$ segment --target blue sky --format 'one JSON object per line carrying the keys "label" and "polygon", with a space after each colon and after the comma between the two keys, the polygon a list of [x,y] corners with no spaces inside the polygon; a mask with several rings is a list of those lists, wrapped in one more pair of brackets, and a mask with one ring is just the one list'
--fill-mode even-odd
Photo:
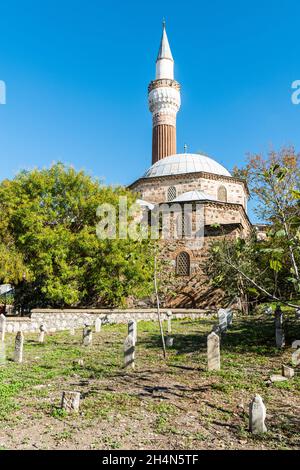
{"label": "blue sky", "polygon": [[80,0],[24,1],[11,0],[1,5],[0,50],[0,79],[7,83],[7,105],[0,105],[0,178],[13,177],[20,169],[38,166],[48,166],[54,161],[63,161],[105,179],[106,183],[127,184],[141,175],[151,163],[151,116],[147,107],[147,87],[155,72],[155,60],[160,42],[162,17],[166,18],[168,35],[175,62],[176,79],[182,84],[182,106],[177,120],[178,152],[182,152],[185,141],[190,151],[203,151],[230,169],[235,165],[243,164],[247,153],[261,152],[291,144],[300,149],[300,107],[291,104],[291,82],[300,78],[299,35],[300,1],[259,0],[245,1],[238,0],[156,1],[84,1]]}

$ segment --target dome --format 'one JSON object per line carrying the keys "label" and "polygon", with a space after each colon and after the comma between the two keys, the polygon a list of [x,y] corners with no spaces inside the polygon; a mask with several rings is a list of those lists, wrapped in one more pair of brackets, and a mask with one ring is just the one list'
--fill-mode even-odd
{"label": "dome", "polygon": [[208,200],[215,201],[216,199],[200,190],[195,190],[187,192],[186,192],[176,197],[172,202],[188,202],[204,200]]}
{"label": "dome", "polygon": [[169,156],[158,161],[147,170],[143,177],[148,178],[160,176],[184,174],[198,172],[203,172],[215,174],[223,176],[231,176],[229,172],[224,167],[214,160],[204,155],[184,153]]}

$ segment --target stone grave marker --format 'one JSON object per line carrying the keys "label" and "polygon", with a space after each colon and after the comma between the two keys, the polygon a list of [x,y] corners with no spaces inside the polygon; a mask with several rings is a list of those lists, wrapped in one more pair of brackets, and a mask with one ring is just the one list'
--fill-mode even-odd
{"label": "stone grave marker", "polygon": [[0,344],[0,367],[6,365],[6,346],[4,341],[1,341]]}
{"label": "stone grave marker", "polygon": [[294,341],[293,341],[292,345],[292,349],[295,349],[300,348],[300,340],[296,340]]}
{"label": "stone grave marker", "polygon": [[276,347],[279,348],[283,348],[285,345],[285,337],[283,328],[276,328],[275,335],[276,333]]}
{"label": "stone grave marker", "polygon": [[43,325],[40,326],[39,342],[40,343],[44,343],[46,329],[47,328]]}
{"label": "stone grave marker", "polygon": [[130,320],[128,323],[128,335],[131,335],[134,339],[135,344],[137,341],[137,322],[134,320]]}
{"label": "stone grave marker", "polygon": [[173,347],[174,339],[173,337],[167,336],[166,341],[166,346],[169,347]]}
{"label": "stone grave marker", "polygon": [[294,369],[288,366],[284,365],[282,365],[282,375],[287,378],[290,378],[294,377],[295,373],[294,374]]}
{"label": "stone grave marker", "polygon": [[130,365],[133,369],[135,366],[135,342],[133,334],[129,334],[126,338],[124,342],[124,367],[129,367]]}
{"label": "stone grave marker", "polygon": [[22,363],[23,361],[23,352],[24,340],[24,336],[22,332],[20,331],[19,331],[16,336],[15,341],[14,360],[14,361],[18,363]]}
{"label": "stone grave marker", "polygon": [[2,343],[5,339],[6,327],[6,318],[2,313],[0,316],[0,322],[1,338]]}
{"label": "stone grave marker", "polygon": [[167,333],[170,334],[172,333],[172,320],[173,314],[171,310],[169,310],[166,312],[167,320]]}
{"label": "stone grave marker", "polygon": [[257,394],[250,403],[249,408],[249,429],[251,433],[255,434],[259,434],[267,432],[267,429],[265,424],[266,414],[266,408],[264,404],[261,396]]}
{"label": "stone grave marker", "polygon": [[65,410],[67,412],[77,412],[79,411],[80,401],[80,392],[67,391],[63,391],[62,395],[61,404],[61,408]]}
{"label": "stone grave marker", "polygon": [[101,332],[102,322],[101,318],[97,318],[95,321],[95,331],[96,333],[100,333]]}
{"label": "stone grave marker", "polygon": [[275,312],[275,329],[276,347],[279,348],[283,348],[285,345],[285,338],[283,324],[283,313],[280,307],[281,306],[277,306]]}
{"label": "stone grave marker", "polygon": [[83,344],[84,346],[88,346],[92,344],[92,331],[90,327],[89,326],[85,326],[85,328],[83,330]]}
{"label": "stone grave marker", "polygon": [[207,338],[207,354],[208,366],[208,370],[220,370],[220,339],[219,337],[216,333],[212,332]]}
{"label": "stone grave marker", "polygon": [[229,309],[231,308],[227,309],[227,325],[229,329],[232,325],[233,319],[233,313],[231,309]]}
{"label": "stone grave marker", "polygon": [[298,366],[300,365],[300,348],[296,350],[292,355],[292,364],[297,367]]}
{"label": "stone grave marker", "polygon": [[218,312],[218,318],[220,330],[222,333],[226,331],[228,325],[227,322],[227,311],[224,309],[219,309]]}

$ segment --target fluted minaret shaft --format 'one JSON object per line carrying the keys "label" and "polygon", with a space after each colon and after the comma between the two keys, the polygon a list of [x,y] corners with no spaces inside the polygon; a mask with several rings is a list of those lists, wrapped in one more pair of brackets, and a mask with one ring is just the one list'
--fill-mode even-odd
{"label": "fluted minaret shaft", "polygon": [[163,32],[159,51],[156,63],[156,79],[150,83],[148,90],[149,108],[153,116],[152,153],[152,164],[170,155],[176,154],[176,119],[177,113],[180,107],[180,84],[174,80],[174,61],[171,52],[165,28],[163,24]]}

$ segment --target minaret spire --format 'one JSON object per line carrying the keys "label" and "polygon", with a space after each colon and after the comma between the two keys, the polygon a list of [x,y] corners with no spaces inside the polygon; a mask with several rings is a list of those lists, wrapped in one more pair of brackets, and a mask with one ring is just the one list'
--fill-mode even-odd
{"label": "minaret spire", "polygon": [[166,31],[165,21],[163,21],[162,35],[158,54],[156,62],[156,76],[155,80],[151,82],[148,89],[149,93],[149,107],[153,117],[152,157],[152,163],[170,155],[176,154],[176,116],[180,106],[180,84],[174,80],[174,62],[169,43]]}
{"label": "minaret spire", "polygon": [[161,41],[157,58],[156,63],[156,79],[166,78],[167,79],[174,79],[174,62],[169,43],[166,31],[166,27],[165,20],[163,20],[163,27]]}

